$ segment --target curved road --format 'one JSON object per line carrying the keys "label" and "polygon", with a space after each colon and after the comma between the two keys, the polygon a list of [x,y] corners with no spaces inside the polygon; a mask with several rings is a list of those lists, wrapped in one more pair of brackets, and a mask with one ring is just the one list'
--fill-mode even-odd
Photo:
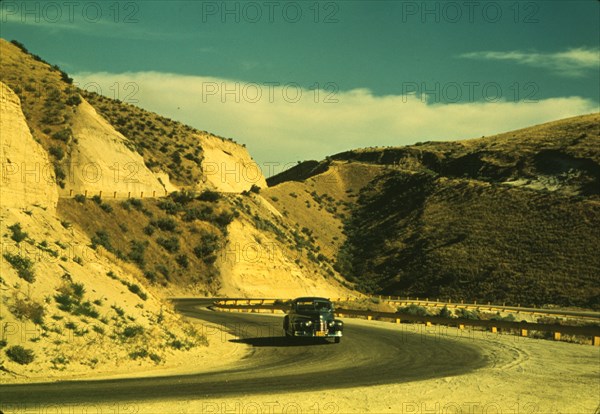
{"label": "curved road", "polygon": [[205,299],[179,299],[174,301],[177,310],[187,316],[222,325],[240,339],[231,339],[252,346],[250,355],[239,362],[238,366],[224,371],[187,375],[112,380],[62,381],[51,383],[0,386],[0,402],[25,402],[29,404],[86,403],[163,400],[171,398],[195,398],[328,389],[405,382],[465,373],[486,365],[485,359],[474,346],[461,344],[451,339],[426,337],[401,330],[380,329],[347,322],[342,343],[304,341],[291,343],[282,338],[281,319],[259,314],[214,312],[206,308],[212,301]]}

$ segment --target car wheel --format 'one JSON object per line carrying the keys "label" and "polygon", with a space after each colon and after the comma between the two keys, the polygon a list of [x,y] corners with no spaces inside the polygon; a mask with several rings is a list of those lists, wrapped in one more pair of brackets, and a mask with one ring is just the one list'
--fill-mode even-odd
{"label": "car wheel", "polygon": [[341,342],[341,337],[335,337],[334,341],[337,345],[338,344]]}

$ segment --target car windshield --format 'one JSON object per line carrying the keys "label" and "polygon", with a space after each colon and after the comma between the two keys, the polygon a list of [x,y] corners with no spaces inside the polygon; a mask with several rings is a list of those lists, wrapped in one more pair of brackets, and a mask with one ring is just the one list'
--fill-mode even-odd
{"label": "car windshield", "polygon": [[330,302],[322,301],[298,301],[297,304],[297,309],[300,311],[328,311],[332,310],[332,305]]}

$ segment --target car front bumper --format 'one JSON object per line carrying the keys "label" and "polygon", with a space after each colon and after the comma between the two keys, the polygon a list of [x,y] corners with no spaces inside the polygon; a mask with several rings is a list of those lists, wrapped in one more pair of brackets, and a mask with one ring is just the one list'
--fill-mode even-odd
{"label": "car front bumper", "polygon": [[319,338],[338,337],[342,337],[342,331],[310,331],[300,330],[296,330],[292,333],[294,337],[312,337]]}

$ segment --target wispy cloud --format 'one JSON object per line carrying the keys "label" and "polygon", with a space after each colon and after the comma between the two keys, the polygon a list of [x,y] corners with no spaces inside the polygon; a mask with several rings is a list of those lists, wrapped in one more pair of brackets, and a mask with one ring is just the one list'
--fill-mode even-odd
{"label": "wispy cloud", "polygon": [[552,71],[559,75],[571,77],[580,77],[594,70],[597,75],[600,65],[600,49],[586,48],[573,48],[565,51],[550,53],[545,53],[518,51],[487,51],[473,52],[462,54],[458,57],[464,58],[488,60],[510,61],[520,64],[535,67],[547,69]]}
{"label": "wispy cloud", "polygon": [[426,140],[450,140],[489,135],[567,117],[598,111],[598,103],[579,97],[566,97],[540,100],[532,103],[504,101],[446,104],[428,102],[415,94],[378,96],[366,89],[336,92],[321,90],[318,95],[312,90],[281,86],[266,86],[225,79],[154,72],[120,73],[83,73],[73,75],[81,87],[102,91],[112,98],[118,86],[122,89],[119,98],[126,101],[138,100],[137,105],[205,130],[245,143],[259,163],[276,162],[281,165],[303,159],[320,159],[328,155],[353,148],[373,146],[404,145]]}

